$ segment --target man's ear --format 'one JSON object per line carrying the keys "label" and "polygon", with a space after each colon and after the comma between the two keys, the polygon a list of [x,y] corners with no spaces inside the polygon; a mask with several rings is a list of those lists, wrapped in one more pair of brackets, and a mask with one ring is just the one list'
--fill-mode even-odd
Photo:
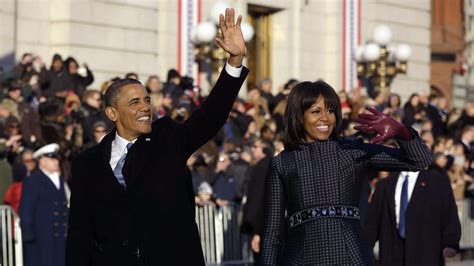
{"label": "man's ear", "polygon": [[110,106],[105,108],[105,113],[109,120],[114,121],[112,122],[116,122],[117,120],[118,115],[117,111],[114,107],[110,107]]}

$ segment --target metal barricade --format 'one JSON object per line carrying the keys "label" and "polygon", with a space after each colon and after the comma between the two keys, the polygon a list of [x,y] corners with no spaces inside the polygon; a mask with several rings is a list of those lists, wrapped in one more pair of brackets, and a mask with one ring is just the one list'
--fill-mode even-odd
{"label": "metal barricade", "polygon": [[224,264],[228,265],[233,264],[249,264],[253,262],[248,236],[244,235],[240,233],[241,207],[238,205],[231,205],[218,207],[213,204],[208,204],[202,206],[196,205],[196,220],[201,238],[201,243],[205,260],[207,265],[220,264]]}
{"label": "metal barricade", "polygon": [[[198,226],[201,237],[201,242],[206,263],[209,265],[223,264],[227,265],[238,264],[249,264],[253,262],[252,253],[249,243],[249,237],[240,233],[241,211],[241,206],[237,205],[231,205],[219,207],[212,204],[201,206],[196,206],[196,222]],[[461,249],[474,249],[474,200],[465,199],[461,201],[457,201],[458,213],[460,219],[462,235],[460,245]],[[378,248],[376,248],[375,253],[378,253]]]}
{"label": "metal barricade", "polygon": [[218,259],[219,250],[216,247],[216,236],[214,222],[216,218],[215,215],[215,206],[208,204],[210,205],[196,206],[196,221],[200,235],[203,252],[205,260],[215,262],[220,262],[220,258]]}
{"label": "metal barricade", "polygon": [[[205,260],[207,265],[224,264],[228,265],[237,264],[249,264],[253,262],[252,254],[249,237],[240,233],[241,217],[241,205],[231,205],[218,207],[213,204],[206,205],[196,205],[196,221],[200,235],[203,252]],[[0,227],[1,233],[0,246],[0,265],[5,266],[23,266],[21,230],[19,224],[19,219],[10,206],[4,206],[0,205]],[[458,213],[461,224],[462,234],[460,245],[461,249],[470,249],[474,248],[474,200],[465,199],[461,201],[457,201]]]}
{"label": "metal barricade", "polygon": [[470,249],[474,248],[474,201],[469,199],[464,199],[464,200],[456,202],[458,209],[458,214],[460,219],[461,225],[461,232],[462,232],[460,244],[460,248],[465,249]]}
{"label": "metal barricade", "polygon": [[1,243],[0,252],[0,265],[9,266],[23,266],[22,248],[21,231],[18,217],[10,206],[0,206],[0,222],[1,238],[0,245]]}

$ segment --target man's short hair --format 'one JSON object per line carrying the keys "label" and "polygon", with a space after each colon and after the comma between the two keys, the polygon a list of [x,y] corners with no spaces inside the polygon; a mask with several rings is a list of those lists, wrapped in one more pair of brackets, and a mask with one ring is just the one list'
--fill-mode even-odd
{"label": "man's short hair", "polygon": [[142,85],[143,84],[139,81],[135,79],[131,78],[124,78],[113,82],[106,91],[104,95],[104,101],[105,107],[114,107],[116,106],[116,102],[121,88],[127,85],[134,84],[138,84]]}

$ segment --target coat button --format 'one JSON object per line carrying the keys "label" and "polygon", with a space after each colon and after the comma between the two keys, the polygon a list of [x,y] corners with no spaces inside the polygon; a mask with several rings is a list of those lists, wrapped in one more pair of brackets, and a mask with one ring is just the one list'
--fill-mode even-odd
{"label": "coat button", "polygon": [[128,242],[129,241],[126,240],[122,241],[122,245],[125,246],[129,245],[128,244]]}
{"label": "coat button", "polygon": [[58,201],[54,201],[54,205],[58,206],[56,205],[58,205]]}
{"label": "coat button", "polygon": [[60,234],[56,233],[55,232],[54,237],[59,237],[59,235]]}
{"label": "coat button", "polygon": [[58,222],[54,222],[54,226],[57,227],[59,226],[59,223]]}
{"label": "coat button", "polygon": [[54,214],[54,216],[58,216],[59,214],[59,212],[55,211]]}

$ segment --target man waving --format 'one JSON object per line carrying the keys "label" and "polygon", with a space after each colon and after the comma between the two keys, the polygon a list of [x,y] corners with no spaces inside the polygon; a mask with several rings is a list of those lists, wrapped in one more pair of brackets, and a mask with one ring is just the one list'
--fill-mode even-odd
{"label": "man waving", "polygon": [[231,56],[208,98],[183,124],[179,124],[166,117],[153,122],[149,96],[145,88],[139,81],[132,79],[124,79],[114,82],[108,89],[104,97],[107,117],[115,123],[115,128],[95,147],[81,154],[73,162],[71,208],[67,245],[66,265],[203,265],[204,261],[198,232],[194,216],[194,197],[186,162],[190,155],[213,137],[226,121],[238,92],[248,73],[248,69],[242,66],[245,46],[240,26],[242,19],[240,15],[235,23],[234,9],[227,9],[224,16],[220,14],[220,28],[223,34],[221,38],[216,38],[217,43]]}

